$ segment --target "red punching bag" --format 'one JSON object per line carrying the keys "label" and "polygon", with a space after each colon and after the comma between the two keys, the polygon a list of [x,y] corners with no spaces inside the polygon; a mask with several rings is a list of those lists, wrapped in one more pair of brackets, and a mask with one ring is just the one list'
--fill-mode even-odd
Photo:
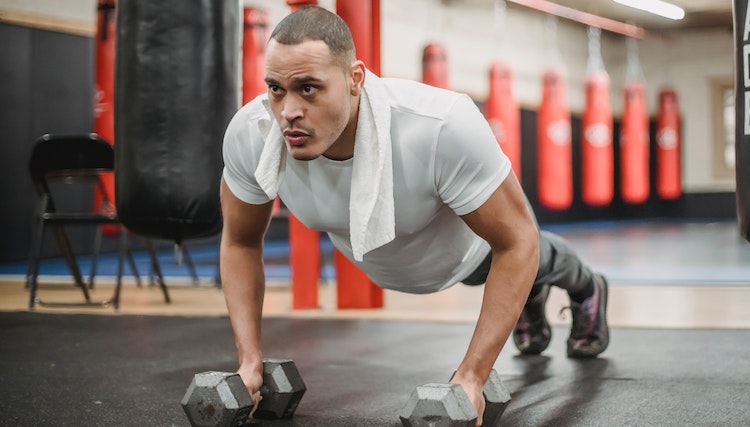
{"label": "red punching bag", "polygon": [[646,100],[644,80],[637,54],[637,45],[636,39],[627,39],[627,57],[626,80],[624,88],[624,109],[621,126],[620,144],[621,162],[620,168],[621,188],[621,194],[624,202],[633,204],[645,202],[648,198],[650,193],[649,170],[649,123]]}
{"label": "red punching bag", "polygon": [[265,49],[268,38],[268,33],[269,20],[268,15],[264,10],[253,7],[245,7],[243,15],[244,19],[243,34],[242,65],[243,75],[242,79],[243,91],[242,103],[245,104],[253,99],[260,94],[266,92],[267,88],[264,79],[265,55]]}
{"label": "red punching bag", "polygon": [[445,89],[449,89],[448,78],[448,71],[447,52],[444,46],[438,43],[430,43],[423,49],[422,68],[422,82],[429,85]]}
{"label": "red punching bag", "polygon": [[681,149],[680,126],[680,120],[676,94],[673,88],[665,88],[660,91],[658,116],[656,134],[656,161],[657,165],[656,186],[657,194],[663,199],[676,199],[682,194],[681,179],[681,166],[680,153]]}
{"label": "red punching bag", "polygon": [[649,183],[649,148],[648,119],[645,95],[645,88],[642,82],[635,81],[626,84],[624,88],[625,106],[622,119],[620,140],[621,162],[621,193],[623,201],[627,203],[641,203],[647,200],[650,192]]}
{"label": "red punching bag", "polygon": [[589,43],[589,54],[585,84],[585,98],[586,102],[582,120],[581,175],[581,186],[582,200],[587,204],[593,206],[604,206],[610,203],[613,197],[614,189],[614,166],[612,116],[610,101],[610,78],[606,71],[601,57],[600,44],[600,29],[591,27],[588,31]]}
{"label": "red punching bag", "polygon": [[513,73],[510,65],[504,62],[497,61],[492,64],[490,69],[489,94],[485,104],[485,115],[501,148],[510,160],[515,175],[520,179],[521,173],[520,113],[519,105],[513,94]]}
{"label": "red punching bag", "polygon": [[592,206],[604,206],[610,203],[613,197],[614,189],[612,135],[612,116],[610,104],[610,81],[606,72],[600,72],[587,77],[585,84],[586,96],[586,105],[582,121],[582,157],[581,161],[582,197],[583,201]]}
{"label": "red punching bag", "polygon": [[[96,33],[95,38],[95,92],[94,131],[110,143],[114,143],[114,108],[115,60],[116,47],[115,40],[115,0],[99,0],[98,4]],[[94,200],[95,210],[114,210],[115,194],[114,174],[110,172],[102,172],[99,178],[103,185],[95,187]],[[118,234],[119,226],[107,224],[102,226],[102,230],[108,235]],[[103,188],[107,199],[111,201],[113,205],[104,205],[100,187]]]}
{"label": "red punching bag", "polygon": [[564,74],[561,68],[552,68],[543,74],[543,88],[542,101],[539,108],[537,120],[538,180],[538,198],[540,203],[549,209],[560,210],[566,209],[571,205],[573,197],[571,136],[571,124],[569,111],[565,103],[565,87]]}

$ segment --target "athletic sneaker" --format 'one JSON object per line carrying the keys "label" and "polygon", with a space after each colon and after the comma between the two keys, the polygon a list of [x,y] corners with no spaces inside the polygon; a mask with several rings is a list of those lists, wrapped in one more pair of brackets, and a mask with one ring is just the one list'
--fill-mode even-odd
{"label": "athletic sneaker", "polygon": [[545,314],[545,307],[546,301],[549,295],[550,285],[543,285],[541,290],[532,298],[527,301],[523,309],[515,328],[513,332],[513,339],[516,346],[522,354],[539,354],[547,348],[551,339],[551,329]]}
{"label": "athletic sneaker", "polygon": [[580,303],[571,302],[572,321],[571,334],[567,341],[567,356],[574,358],[595,357],[607,348],[609,341],[609,330],[606,317],[608,286],[606,279],[601,275],[595,274],[593,279],[595,288],[592,296]]}

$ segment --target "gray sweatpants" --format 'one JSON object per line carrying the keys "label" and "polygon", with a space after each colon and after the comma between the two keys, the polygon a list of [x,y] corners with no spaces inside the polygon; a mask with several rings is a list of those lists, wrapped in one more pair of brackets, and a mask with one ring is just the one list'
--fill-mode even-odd
{"label": "gray sweatpants", "polygon": [[[571,293],[579,292],[591,284],[593,279],[593,273],[580,259],[567,242],[560,236],[551,232],[540,230],[539,247],[540,254],[538,272],[533,286],[553,285],[561,288]],[[492,256],[490,252],[479,267],[461,282],[468,285],[479,285],[485,282],[490,268]],[[535,295],[534,290],[530,294]]]}

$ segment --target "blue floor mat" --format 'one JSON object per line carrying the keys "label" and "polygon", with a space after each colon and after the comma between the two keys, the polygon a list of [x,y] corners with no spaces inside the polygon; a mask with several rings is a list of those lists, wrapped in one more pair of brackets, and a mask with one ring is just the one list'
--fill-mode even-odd
{"label": "blue floor mat", "polygon": [[[264,245],[266,277],[271,280],[289,280],[291,273],[288,260],[289,248],[288,241],[268,241]],[[203,245],[189,247],[189,255],[192,260],[196,275],[201,280],[216,279],[218,272],[219,249],[218,245]],[[175,252],[170,249],[157,250],[157,257],[163,275],[167,277],[192,277],[192,273],[183,254],[182,261],[178,265]],[[335,276],[335,270],[332,264],[333,252],[333,247],[328,239],[321,239],[320,247],[321,251],[321,278],[331,281]],[[62,276],[71,275],[64,258],[49,258],[40,261],[39,275]],[[118,263],[118,255],[113,253],[106,253],[99,256],[97,264],[97,277],[104,276],[116,276]],[[134,251],[133,256],[138,272],[142,278],[147,278],[151,271],[150,258],[146,251]],[[25,275],[27,270],[27,261],[0,264],[0,275],[9,275],[14,276]],[[81,273],[86,278],[91,272],[92,256],[80,256],[77,259]],[[124,275],[136,274],[126,261],[124,267]]]}
{"label": "blue floor mat", "polygon": [[[542,228],[563,235],[583,260],[594,269],[607,275],[612,283],[619,285],[639,284],[684,285],[713,285],[750,286],[750,245],[740,236],[735,221],[701,222],[651,220],[653,221],[606,221],[550,225],[543,225]],[[265,269],[268,280],[289,280],[291,273],[288,263],[289,246],[287,240],[265,242]],[[215,280],[218,273],[218,244],[189,246],[189,251],[199,279]],[[175,254],[171,248],[158,251],[158,258],[164,275],[170,277],[191,277],[191,271],[184,262],[180,265],[175,262]],[[335,280],[335,269],[333,265],[333,245],[323,233],[320,240],[321,256],[321,279]],[[62,258],[44,259],[40,267],[40,275],[70,275]],[[100,256],[97,276],[116,276],[117,256],[111,253]],[[0,264],[0,275],[26,275],[26,261]],[[141,277],[147,277],[150,270],[149,258],[145,250],[133,253]],[[91,263],[90,257],[80,256],[79,261],[82,274],[88,276]],[[132,271],[126,263],[125,274],[132,275]]]}

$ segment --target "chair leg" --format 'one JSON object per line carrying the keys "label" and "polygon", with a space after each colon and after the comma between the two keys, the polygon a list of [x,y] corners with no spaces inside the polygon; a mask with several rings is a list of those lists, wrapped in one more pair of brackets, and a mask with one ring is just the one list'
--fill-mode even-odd
{"label": "chair leg", "polygon": [[43,240],[44,232],[44,224],[43,219],[39,217],[33,231],[32,243],[30,253],[29,263],[26,280],[26,285],[29,289],[30,296],[29,303],[29,308],[33,310],[36,300],[36,296],[38,285],[38,277],[41,248],[41,244]]}
{"label": "chair leg", "polygon": [[156,254],[155,248],[152,239],[146,239],[149,254],[151,258],[151,263],[153,271],[160,286],[164,295],[165,300],[166,304],[171,302],[168,292],[160,267]]}
{"label": "chair leg", "polygon": [[182,249],[185,260],[186,265],[191,275],[194,285],[198,285],[200,281],[194,264],[190,255],[187,245],[182,244]]}
{"label": "chair leg", "polygon": [[39,203],[39,206],[37,214],[35,218],[36,222],[32,230],[32,238],[29,253],[29,262],[27,267],[26,284],[26,288],[30,288],[32,281],[36,279],[35,275],[38,275],[38,267],[41,250],[41,246],[44,232],[44,224],[43,217],[48,201],[47,197],[42,197]]}
{"label": "chair leg", "polygon": [[139,270],[137,266],[131,250],[128,247],[126,250],[126,258],[135,278],[138,287],[142,287],[142,280],[140,276]]}
{"label": "chair leg", "polygon": [[127,232],[123,229],[120,236],[120,246],[118,259],[118,263],[116,283],[114,294],[112,300],[113,305],[115,309],[119,309],[120,295],[122,282],[123,270],[124,258],[126,257],[127,247]]}
{"label": "chair leg", "polygon": [[94,279],[97,272],[98,263],[98,259],[101,247],[102,237],[103,232],[102,230],[103,226],[97,226],[96,229],[94,242],[94,246],[91,259],[91,266],[88,283],[89,289],[94,289]]}
{"label": "chair leg", "polygon": [[76,285],[81,288],[87,303],[90,302],[90,296],[86,285],[83,281],[76,259],[68,238],[62,226],[55,225],[57,226],[53,226],[53,231],[60,249],[73,276]]}
{"label": "chair leg", "polygon": [[127,236],[129,231],[123,225],[119,225],[119,231],[121,234],[121,238],[124,233],[126,236],[126,247],[124,248],[125,252],[126,259],[129,265],[133,275],[136,281],[137,287],[142,287],[142,282],[139,270],[136,263],[132,252],[130,249],[128,240]]}

